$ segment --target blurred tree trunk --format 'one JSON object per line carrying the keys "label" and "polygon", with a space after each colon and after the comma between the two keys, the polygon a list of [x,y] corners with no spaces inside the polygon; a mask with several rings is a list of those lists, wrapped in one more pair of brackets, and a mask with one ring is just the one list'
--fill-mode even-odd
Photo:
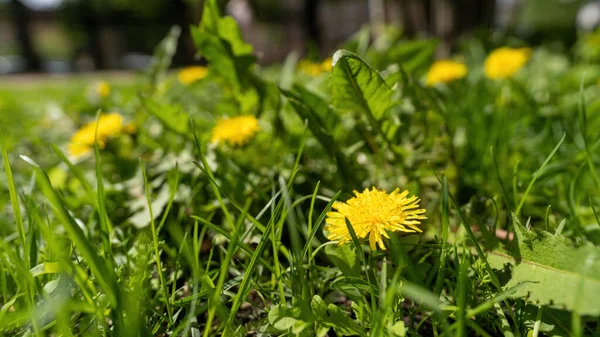
{"label": "blurred tree trunk", "polygon": [[98,20],[93,10],[91,2],[85,1],[82,5],[82,20],[83,26],[87,36],[89,46],[92,59],[93,59],[95,68],[99,70],[106,68],[106,62],[105,62],[99,29]]}
{"label": "blurred tree trunk", "polygon": [[481,28],[490,28],[494,25],[495,19],[495,14],[496,0],[399,0],[403,14],[404,29],[408,35],[422,35],[438,37],[441,43],[438,52],[438,57],[448,57],[451,52],[451,48],[458,37],[466,34],[470,34],[474,29]]}
{"label": "blurred tree trunk", "polygon": [[194,11],[196,6],[193,2],[180,0],[172,1],[174,18],[173,19],[175,24],[179,25],[182,29],[182,31],[178,45],[178,50],[174,57],[173,62],[178,65],[181,64],[189,64],[194,62],[196,51],[191,35],[189,27],[193,24],[195,25],[199,22],[195,22],[196,18]]}
{"label": "blurred tree trunk", "polygon": [[372,30],[374,39],[377,39],[381,34],[386,23],[385,8],[384,0],[368,0],[369,16],[369,20]]}
{"label": "blurred tree trunk", "polygon": [[403,15],[404,29],[408,35],[422,35],[428,32],[427,26],[428,28],[426,1],[418,0],[400,0]]}
{"label": "blurred tree trunk", "polygon": [[450,56],[451,52],[451,48],[455,38],[455,21],[454,9],[450,0],[432,0],[430,8],[430,28],[431,35],[438,37],[440,39],[440,43],[436,51],[436,56],[439,58],[446,58]]}
{"label": "blurred tree trunk", "polygon": [[496,0],[488,0],[484,1],[478,0],[461,0],[457,2],[457,7],[455,13],[455,19],[457,34],[461,34],[468,33],[477,28],[490,28],[494,25],[495,19]]}
{"label": "blurred tree trunk", "polygon": [[321,33],[318,21],[318,10],[319,0],[304,0],[304,28],[307,40],[316,44],[317,47],[320,47],[321,37],[320,33]]}
{"label": "blurred tree trunk", "polygon": [[33,46],[32,40],[29,28],[30,18],[30,14],[28,8],[18,0],[12,0],[10,3],[12,12],[12,16],[15,29],[18,40],[19,40],[21,52],[27,63],[26,71],[37,71],[41,70],[41,62],[39,56]]}

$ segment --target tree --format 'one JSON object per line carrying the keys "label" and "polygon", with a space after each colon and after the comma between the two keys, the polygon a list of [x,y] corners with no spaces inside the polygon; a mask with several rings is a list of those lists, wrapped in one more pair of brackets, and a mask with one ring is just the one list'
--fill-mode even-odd
{"label": "tree", "polygon": [[22,55],[25,58],[27,65],[26,71],[39,71],[41,68],[41,61],[33,45],[29,28],[30,18],[29,10],[20,0],[11,0],[10,3],[14,28],[19,42]]}

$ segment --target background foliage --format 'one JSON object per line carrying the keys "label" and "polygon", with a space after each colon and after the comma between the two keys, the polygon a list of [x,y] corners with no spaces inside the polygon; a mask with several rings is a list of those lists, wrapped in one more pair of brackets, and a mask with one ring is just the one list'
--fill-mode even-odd
{"label": "background foliage", "polygon": [[[513,78],[495,82],[483,76],[483,62],[491,46],[524,46],[511,38],[493,41],[466,40],[456,57],[468,64],[467,78],[434,88],[422,85],[436,45],[436,40],[408,40],[391,27],[373,41],[367,28],[332,56],[333,70],[311,75],[297,68],[298,57],[292,53],[281,66],[258,68],[252,47],[244,42],[233,18],[222,17],[214,1],[207,1],[203,22],[190,30],[198,51],[209,62],[208,76],[189,86],[178,82],[168,69],[181,30],[174,27],[157,48],[151,67],[131,84],[114,84],[108,98],[95,96],[93,83],[74,83],[58,91],[40,88],[29,92],[1,90],[3,172],[1,183],[0,248],[0,331],[7,335],[217,335],[384,336],[475,335],[536,336],[599,335],[600,240],[598,159],[600,110],[598,79],[600,71],[592,56],[598,33],[582,37],[575,50],[559,51],[543,46],[535,49],[528,65]],[[388,251],[372,251],[358,242],[341,246],[326,241],[321,226],[334,200],[347,200],[353,191],[373,186],[390,191],[399,186],[421,197],[428,216],[422,236],[391,236]],[[134,136],[117,136],[103,149],[75,162],[63,152],[76,127],[95,119],[98,112],[118,112],[138,127]],[[210,144],[211,131],[219,117],[249,114],[257,115],[262,129],[246,147]]]}

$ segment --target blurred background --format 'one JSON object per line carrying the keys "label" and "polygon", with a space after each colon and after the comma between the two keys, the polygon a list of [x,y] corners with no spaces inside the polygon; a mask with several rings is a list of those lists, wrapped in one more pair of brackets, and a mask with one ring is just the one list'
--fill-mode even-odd
{"label": "blurred background", "polygon": [[[368,24],[373,27],[368,34],[378,35],[378,27],[396,27],[407,37],[438,37],[440,42],[436,52],[438,57],[449,55],[460,43],[462,38],[477,36],[484,41],[498,34],[515,36],[533,45],[550,42],[559,48],[569,48],[581,32],[594,30],[600,21],[600,1],[568,0],[229,0],[220,2],[223,12],[233,16],[240,23],[245,39],[255,46],[261,64],[268,64],[282,60],[292,51],[323,58]],[[145,68],[149,62],[154,48],[174,24],[183,28],[173,66],[181,66],[199,62],[187,26],[198,23],[202,15],[202,0],[0,0],[0,75],[26,73],[64,73],[106,70],[135,70]]]}

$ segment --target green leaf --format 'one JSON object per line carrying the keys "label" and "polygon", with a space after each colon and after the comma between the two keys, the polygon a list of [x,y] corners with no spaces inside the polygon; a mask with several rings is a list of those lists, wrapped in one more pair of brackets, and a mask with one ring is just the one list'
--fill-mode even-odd
{"label": "green leaf", "polygon": [[181,106],[160,103],[155,100],[147,98],[142,98],[146,111],[159,119],[164,126],[170,130],[181,135],[185,135],[189,137],[190,126],[189,121],[189,115],[183,112]]}
{"label": "green leaf", "polygon": [[379,120],[390,106],[392,92],[378,72],[370,66],[357,55],[345,50],[339,50],[333,56],[333,68],[330,82],[332,90],[333,105],[341,111],[353,111],[362,113],[371,119]]}
{"label": "green leaf", "polygon": [[341,145],[337,144],[331,133],[332,127],[340,122],[336,112],[329,107],[322,98],[299,86],[294,87],[297,92],[281,90],[284,96],[288,99],[298,116],[304,120],[308,121],[308,127],[311,132],[327,152],[331,158],[336,160],[338,169],[345,180],[355,186],[356,175],[351,173],[351,165],[342,151],[340,151]]}
{"label": "green leaf", "polygon": [[398,44],[390,49],[386,56],[390,63],[399,63],[407,72],[411,72],[429,63],[439,41],[432,39],[427,40],[407,41],[406,42]]}
{"label": "green leaf", "polygon": [[203,18],[199,27],[191,27],[191,34],[193,39],[201,54],[209,61],[211,69],[221,76],[226,79],[236,92],[244,86],[242,81],[246,81],[250,66],[255,63],[256,58],[253,54],[253,48],[243,40],[241,33],[236,21],[230,17],[221,17],[218,7],[215,0],[210,0],[205,2]]}
{"label": "green leaf", "polygon": [[112,306],[115,307],[118,305],[118,294],[119,290],[116,280],[116,276],[113,270],[108,268],[106,263],[102,257],[98,254],[98,250],[86,236],[66,207],[60,195],[51,184],[46,172],[42,170],[39,165],[29,158],[22,156],[21,157],[36,168],[36,176],[38,184],[49,203],[55,211],[55,214],[62,224],[71,241],[78,250],[82,258],[88,265],[91,272],[105,292]]}
{"label": "green leaf", "polygon": [[177,49],[178,40],[182,29],[178,26],[173,26],[167,35],[156,48],[151,62],[146,72],[150,75],[151,84],[154,89],[164,78],[172,61],[173,56]]}
{"label": "green leaf", "polygon": [[278,330],[285,331],[293,327],[300,322],[314,322],[315,318],[308,303],[298,298],[294,298],[291,310],[283,304],[275,305],[268,314],[269,323]]}
{"label": "green leaf", "polygon": [[234,55],[237,56],[242,57],[253,54],[254,50],[251,44],[244,42],[241,32],[237,23],[232,17],[224,17],[218,20],[218,32],[221,38],[227,42],[228,42]]}
{"label": "green leaf", "polygon": [[311,307],[316,318],[318,326],[326,328],[332,328],[338,336],[354,336],[360,334],[360,327],[356,321],[352,320],[348,313],[344,312],[341,308],[331,303],[327,305],[319,295],[315,295],[311,302]]}
{"label": "green leaf", "polygon": [[345,245],[329,245],[325,247],[325,252],[328,256],[332,263],[340,269],[345,276],[349,277],[353,277],[360,278],[361,273],[361,269],[359,257],[351,245],[347,244]]}
{"label": "green leaf", "polygon": [[489,254],[488,259],[491,265],[497,269],[504,269],[507,264],[512,267],[512,274],[510,279],[504,287],[506,289],[513,287],[520,283],[528,281],[525,285],[520,287],[513,293],[512,298],[527,297],[528,301],[541,305],[549,305],[559,308],[576,311],[582,315],[600,315],[600,257],[600,248],[589,245],[582,245],[577,247],[568,239],[559,235],[555,236],[547,232],[523,227],[517,217],[513,213],[513,221],[516,239],[515,244],[509,252],[494,251]]}

